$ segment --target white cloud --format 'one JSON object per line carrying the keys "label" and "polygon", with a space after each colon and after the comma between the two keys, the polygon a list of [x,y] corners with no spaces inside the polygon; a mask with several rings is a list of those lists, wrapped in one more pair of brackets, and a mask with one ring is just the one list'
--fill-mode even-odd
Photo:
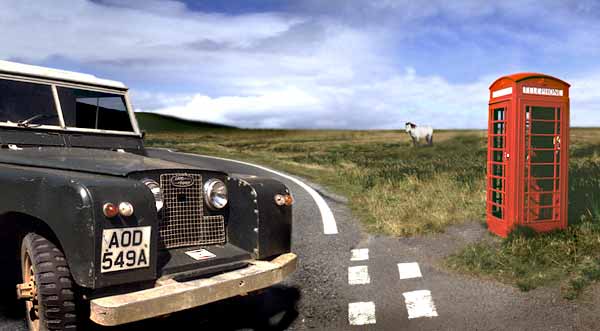
{"label": "white cloud", "polygon": [[185,117],[196,120],[234,125],[239,125],[248,114],[261,119],[260,121],[252,120],[247,120],[248,126],[255,126],[258,122],[263,127],[270,127],[275,123],[285,124],[281,118],[285,118],[289,112],[304,112],[308,110],[317,111],[321,108],[319,100],[296,88],[288,88],[284,90],[274,91],[255,96],[231,96],[212,98],[205,95],[196,95],[181,105],[161,108],[158,112],[164,114],[181,117]]}
{"label": "white cloud", "polygon": [[[582,16],[558,2],[539,9],[539,1],[484,3],[477,1],[433,1],[426,6],[412,1],[374,1],[358,12],[353,1],[303,1],[294,13],[281,12],[225,14],[192,12],[186,5],[176,1],[142,0],[127,1],[105,0],[99,3],[82,0],[59,0],[34,4],[26,1],[6,0],[0,13],[0,58],[45,64],[62,61],[75,68],[125,81],[132,89],[135,108],[188,118],[251,127],[398,128],[407,120],[447,128],[486,127],[488,86],[499,75],[531,68],[531,58],[543,60],[560,69],[564,57],[598,53],[600,43],[593,33],[600,30],[600,24],[589,16],[595,10],[591,3],[580,3]],[[573,125],[599,125],[600,75],[587,72],[570,73],[573,85]],[[564,30],[563,34],[546,33],[537,27],[518,24],[547,11],[555,11],[556,15],[544,16],[555,30]],[[510,22],[488,19],[490,14],[500,17],[514,16]]]}

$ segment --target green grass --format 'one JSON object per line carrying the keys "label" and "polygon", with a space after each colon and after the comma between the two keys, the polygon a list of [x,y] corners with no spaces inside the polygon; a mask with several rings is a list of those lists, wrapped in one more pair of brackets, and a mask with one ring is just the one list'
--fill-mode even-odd
{"label": "green grass", "polygon": [[[473,221],[485,223],[485,182],[486,136],[484,131],[436,131],[434,147],[413,148],[406,133],[399,131],[306,131],[206,129],[186,132],[149,132],[147,145],[173,148],[185,151],[239,159],[259,163],[307,178],[349,198],[349,205],[369,232],[400,236],[409,236],[443,231],[449,225]],[[470,245],[447,259],[446,263],[449,268],[460,272],[492,278],[527,290],[554,283],[560,284],[566,298],[576,298],[586,286],[600,278],[600,129],[572,129],[571,134],[569,213],[570,228],[566,231],[537,235],[522,229],[504,241],[490,235],[481,242]]]}
{"label": "green grass", "polygon": [[558,231],[544,235],[532,234],[527,231],[516,231],[507,239],[500,241],[485,241],[469,245],[458,253],[447,258],[446,263],[451,269],[470,274],[486,276],[509,284],[513,284],[524,291],[555,283],[561,284],[563,296],[568,299],[575,299],[586,286],[600,278],[600,219],[596,218],[570,227],[565,231]]}

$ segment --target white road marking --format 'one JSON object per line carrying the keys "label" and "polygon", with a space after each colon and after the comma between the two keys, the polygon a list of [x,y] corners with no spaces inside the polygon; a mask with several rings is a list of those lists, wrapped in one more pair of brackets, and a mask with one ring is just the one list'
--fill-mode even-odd
{"label": "white road marking", "polygon": [[367,248],[363,248],[359,249],[352,249],[351,252],[351,261],[364,261],[369,259],[369,249]]}
{"label": "white road marking", "polygon": [[368,266],[352,266],[348,268],[348,281],[350,285],[358,285],[369,284],[370,282],[370,277],[368,271]]}
{"label": "white road marking", "polygon": [[431,294],[430,290],[419,290],[417,291],[407,292],[403,293],[408,314],[408,318],[411,319],[423,317],[434,317],[438,316]]}
{"label": "white road marking", "polygon": [[262,166],[246,162],[230,159],[190,153],[181,153],[191,155],[233,162],[250,166],[266,171],[270,172],[294,182],[308,192],[315,202],[321,214],[324,234],[337,234],[338,232],[336,221],[331,210],[323,198],[312,188],[303,182],[296,178]]}
{"label": "white road marking", "polygon": [[355,302],[353,303],[349,303],[348,309],[349,313],[349,317],[348,315],[350,325],[359,325],[374,324],[376,323],[375,310],[375,304],[372,302]]}
{"label": "white road marking", "polygon": [[418,278],[422,277],[422,276],[419,265],[416,261],[411,263],[398,263],[398,265],[399,275],[400,279],[405,279]]}

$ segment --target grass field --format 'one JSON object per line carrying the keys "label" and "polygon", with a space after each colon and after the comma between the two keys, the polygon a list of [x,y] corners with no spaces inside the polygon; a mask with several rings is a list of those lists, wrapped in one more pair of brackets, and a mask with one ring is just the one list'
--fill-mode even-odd
{"label": "grass field", "polygon": [[[401,131],[305,131],[207,129],[194,131],[149,133],[147,145],[173,148],[184,151],[233,158],[255,162],[307,178],[349,198],[349,205],[368,231],[396,236],[406,236],[443,231],[449,225],[475,221],[485,223],[485,185],[486,137],[484,131],[436,131],[434,147],[412,148],[406,133]],[[568,231],[541,235],[520,231],[506,240],[499,240],[491,236],[449,257],[445,265],[459,272],[490,277],[526,290],[556,282],[562,284],[566,298],[575,298],[586,285],[600,278],[600,129],[572,129],[571,134],[570,191],[569,218],[571,225]]]}

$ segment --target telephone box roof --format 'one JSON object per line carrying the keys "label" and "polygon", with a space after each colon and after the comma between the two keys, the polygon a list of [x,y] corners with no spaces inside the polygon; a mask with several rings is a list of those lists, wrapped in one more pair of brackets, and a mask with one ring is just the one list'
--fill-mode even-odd
{"label": "telephone box roof", "polygon": [[490,85],[490,89],[499,81],[505,79],[511,80],[515,82],[519,82],[527,79],[536,78],[546,78],[560,82],[570,88],[570,84],[562,80],[552,76],[540,73],[524,72],[522,73],[517,73],[501,77],[496,80]]}
{"label": "telephone box roof", "polygon": [[123,90],[128,88],[121,82],[99,78],[93,75],[43,67],[30,65],[0,60],[0,73],[5,73],[23,75],[45,79],[50,79],[83,84],[89,84],[104,87],[115,88]]}

